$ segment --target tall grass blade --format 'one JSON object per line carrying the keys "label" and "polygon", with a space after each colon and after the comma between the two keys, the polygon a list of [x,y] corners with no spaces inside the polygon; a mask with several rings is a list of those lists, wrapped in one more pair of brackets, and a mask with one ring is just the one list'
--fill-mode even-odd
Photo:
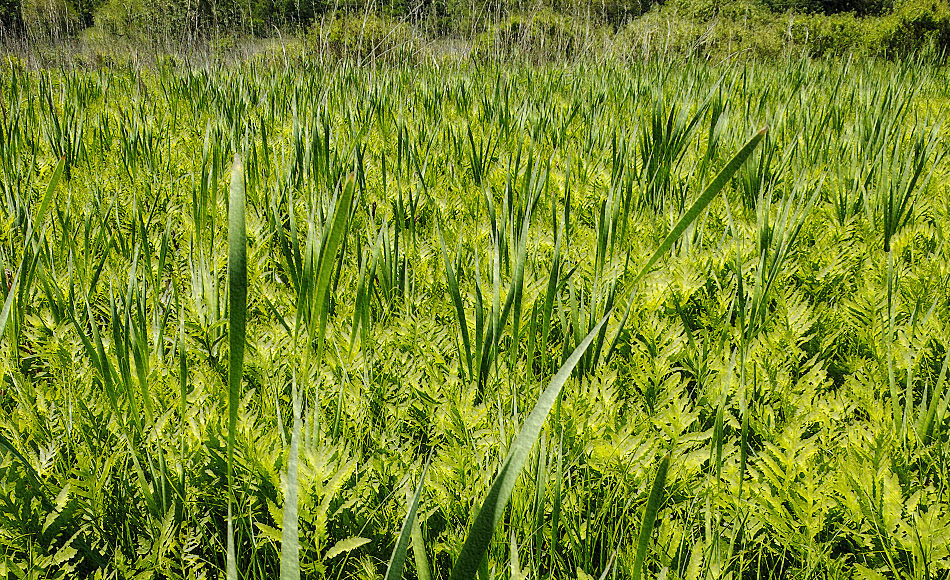
{"label": "tall grass blade", "polygon": [[468,325],[466,320],[464,307],[458,285],[457,279],[449,257],[441,227],[439,227],[438,232],[449,291],[456,310],[456,314],[459,320],[466,361],[470,378],[473,374],[473,363],[472,350],[468,330]]}
{"label": "tall grass blade", "polygon": [[419,580],[431,580],[432,576],[430,563],[426,555],[423,535],[420,520],[417,516],[413,518],[411,537],[411,546],[413,551],[416,568],[416,574]]}
{"label": "tall grass blade", "polygon": [[[17,292],[17,284],[28,254],[27,250],[31,244],[33,235],[36,231],[34,225],[41,228],[53,194],[64,171],[65,160],[61,158],[54,170],[47,187],[39,209],[34,219],[29,224],[24,242],[24,255],[16,272],[10,281],[8,292],[0,312],[0,336],[4,331],[8,322],[14,296]],[[0,445],[9,451],[20,461],[27,472],[36,483],[41,491],[44,502],[49,503],[48,491],[45,484],[31,464],[27,460],[1,432],[0,434]]]}
{"label": "tall grass blade", "polygon": [[663,496],[670,460],[669,452],[661,461],[653,483],[650,496],[644,511],[631,580],[640,580],[643,564],[644,563],[656,517],[663,500]]}
{"label": "tall grass blade", "polygon": [[33,230],[35,231],[37,227],[42,227],[43,222],[51,200],[52,195],[58,184],[63,174],[65,165],[65,160],[61,158],[54,169],[49,182],[38,212],[32,225],[34,225]]}
{"label": "tall grass blade", "polygon": [[631,285],[631,296],[615,336],[607,352],[604,361],[609,360],[619,340],[624,327],[632,310],[633,302],[633,293],[641,280],[645,277],[664,254],[668,252],[676,241],[689,226],[696,220],[703,211],[735,174],[742,165],[750,156],[767,132],[767,126],[755,134],[726,165],[700,195],[690,208],[685,212],[650,258],[640,270]]}
{"label": "tall grass blade", "polygon": [[4,331],[8,321],[19,278],[27,259],[28,253],[26,249],[31,245],[33,235],[36,231],[34,226],[42,227],[52,196],[63,174],[65,161],[61,158],[54,170],[36,216],[29,224],[24,242],[24,253],[19,266],[10,283],[9,289],[0,314],[0,336]]}
{"label": "tall grass blade", "polygon": [[940,405],[948,369],[948,364],[950,364],[950,349],[948,349],[943,361],[939,375],[931,397],[927,411],[919,425],[919,433],[925,445],[929,444],[932,439]]}
{"label": "tall grass blade", "polygon": [[[319,325],[318,353],[317,360],[322,360],[325,334],[329,310],[329,300],[328,291],[337,250],[341,244],[344,237],[355,187],[352,174],[347,179],[343,187],[342,194],[338,199],[332,224],[325,243],[321,251],[320,261],[317,272],[314,297],[316,301],[315,308],[316,321]],[[313,325],[310,332],[314,330]]]}
{"label": "tall grass blade", "polygon": [[[401,580],[403,573],[405,561],[413,529],[416,514],[427,471],[429,461],[427,460],[405,519],[391,557],[384,580]],[[419,574],[420,578],[423,574]]]}
{"label": "tall grass blade", "polygon": [[298,502],[298,466],[301,414],[301,405],[295,377],[293,387],[293,425],[286,477],[286,490],[284,505],[281,543],[280,580],[299,580],[300,576],[299,561]]}
{"label": "tall grass blade", "polygon": [[232,511],[232,506],[230,496],[228,500],[227,525],[227,529],[226,576],[226,580],[237,580],[236,558],[235,554],[234,539]]}
{"label": "tall grass blade", "polygon": [[749,157],[767,133],[767,128],[763,128],[753,136],[727,164],[701,194],[693,204],[683,215],[640,271],[631,286],[636,287],[637,285],[663,255],[669,251],[680,236],[699,216],[702,212],[730,180],[736,172]]}
{"label": "tall grass blade", "polygon": [[489,545],[493,531],[502,517],[516,482],[531,450],[538,438],[546,418],[576,366],[609,317],[609,312],[588,334],[566,360],[539,398],[534,408],[526,419],[521,431],[512,443],[509,451],[470,530],[464,545],[452,571],[451,580],[467,580],[474,577]]}
{"label": "tall grass blade", "polygon": [[232,497],[234,491],[233,468],[234,445],[244,357],[246,327],[247,271],[245,209],[245,185],[243,164],[240,155],[236,154],[233,162],[228,210],[229,217],[228,238],[229,253],[228,264],[229,286],[229,408],[227,453],[228,483],[228,546],[226,566],[228,580],[233,580],[237,578],[231,507]]}

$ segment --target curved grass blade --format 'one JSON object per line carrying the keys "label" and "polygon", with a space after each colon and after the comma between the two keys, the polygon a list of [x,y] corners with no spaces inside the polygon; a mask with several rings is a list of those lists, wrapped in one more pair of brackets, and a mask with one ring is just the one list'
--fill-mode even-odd
{"label": "curved grass blade", "polygon": [[41,228],[53,194],[59,182],[64,170],[64,159],[61,158],[54,170],[35,218],[30,223],[27,230],[24,243],[24,253],[19,266],[10,283],[9,289],[0,313],[0,336],[6,328],[20,275],[27,260],[28,253],[25,249],[30,246],[35,232],[34,224]]}
{"label": "curved grass blade", "polygon": [[286,478],[286,491],[282,524],[281,550],[280,557],[280,580],[299,580],[300,576],[299,561],[298,501],[298,469],[299,443],[301,428],[301,404],[296,382],[296,376],[293,377],[293,423]]}
{"label": "curved grass blade", "polygon": [[464,307],[459,289],[458,282],[448,254],[443,233],[441,227],[437,227],[438,231],[446,277],[448,287],[456,312],[460,325],[467,366],[469,373],[469,377],[473,377],[473,357]]}
{"label": "curved grass blade", "polygon": [[25,471],[36,484],[40,492],[40,496],[46,506],[52,505],[48,488],[34,468],[29,462],[1,432],[0,435],[0,447],[4,448],[14,455],[21,463]]}
{"label": "curved grass blade", "polygon": [[[64,170],[65,161],[62,157],[54,169],[35,219],[30,222],[26,233],[24,245],[24,254],[20,264],[11,280],[9,289],[0,312],[0,335],[2,335],[6,327],[12,307],[13,299],[17,292],[17,285],[20,275],[27,260],[28,253],[26,249],[31,245],[35,230],[34,226],[42,227],[52,196],[60,180]],[[27,472],[37,484],[42,492],[42,498],[49,505],[49,495],[46,486],[30,463],[25,458],[12,444],[6,437],[0,434],[0,445],[10,451],[22,464]]]}
{"label": "curved grass blade", "polygon": [[232,169],[228,214],[229,218],[228,234],[229,254],[228,263],[229,285],[229,409],[227,463],[228,473],[228,527],[226,573],[228,580],[236,580],[237,576],[231,509],[232,494],[234,489],[233,472],[233,454],[244,357],[246,328],[247,270],[245,209],[245,183],[243,163],[240,155],[236,153]]}
{"label": "curved grass blade", "polygon": [[24,258],[10,282],[10,287],[0,313],[0,336],[5,331],[6,325],[9,319],[10,312],[12,307],[13,299],[17,292],[17,285],[26,257],[25,255]]}
{"label": "curved grass blade", "polygon": [[756,133],[736,154],[719,173],[700,195],[690,208],[685,212],[650,258],[641,269],[631,284],[631,295],[616,334],[608,350],[604,360],[609,360],[617,344],[631,312],[633,301],[633,293],[639,283],[650,271],[663,255],[669,251],[680,236],[699,216],[753,152],[767,132],[767,126]]}
{"label": "curved grass blade", "polygon": [[933,437],[937,417],[948,369],[948,363],[950,363],[950,348],[948,350],[942,364],[940,373],[932,394],[930,403],[926,414],[921,420],[919,430],[924,444],[926,445],[930,443]]}
{"label": "curved grass blade", "polygon": [[767,128],[763,128],[753,136],[727,164],[701,194],[689,209],[683,215],[640,271],[631,286],[635,287],[663,255],[671,249],[673,245],[682,234],[694,221],[723,188],[752,153],[767,132]]}
{"label": "curved grass blade", "polygon": [[[35,220],[36,227],[42,227],[43,222],[51,200],[52,194],[63,174],[65,165],[65,159],[61,158],[55,167]],[[26,243],[29,243],[29,238]]]}
{"label": "curved grass blade", "polygon": [[467,580],[474,578],[486,551],[495,528],[502,517],[514,487],[531,449],[538,438],[546,418],[574,369],[609,317],[609,312],[588,334],[571,354],[542,393],[533,409],[526,419],[521,431],[512,444],[508,455],[505,459],[473,524],[460,554],[452,571],[451,580]]}
{"label": "curved grass blade", "polygon": [[413,530],[416,513],[427,471],[429,461],[428,459],[425,465],[407,514],[401,529],[400,534],[390,560],[384,580],[401,580],[403,573],[406,556]]}
{"label": "curved grass blade", "polygon": [[232,476],[233,447],[244,357],[246,326],[247,270],[245,211],[245,189],[243,165],[240,156],[236,154],[233,167],[229,203],[229,257],[228,262],[229,284],[229,402],[228,447],[229,481]]}
{"label": "curved grass blade", "polygon": [[633,570],[631,580],[640,580],[643,564],[649,547],[649,543],[657,513],[663,501],[663,496],[670,459],[669,452],[661,461],[652,487],[649,499],[644,511]]}
{"label": "curved grass blade", "polygon": [[413,520],[411,532],[411,545],[414,557],[416,569],[416,575],[419,580],[431,580],[432,577],[431,566],[426,555],[423,536],[419,518],[415,517]]}
{"label": "curved grass blade", "polygon": [[314,310],[315,318],[311,320],[310,337],[312,343],[314,337],[312,333],[317,330],[317,362],[322,360],[327,323],[329,316],[329,298],[328,294],[331,276],[337,252],[345,235],[355,188],[354,178],[351,174],[345,181],[341,195],[338,199],[332,223],[325,242],[321,250],[316,276],[314,300]]}
{"label": "curved grass blade", "polygon": [[227,536],[226,569],[226,580],[237,580],[236,560],[234,544],[234,536],[231,499],[229,498],[228,502],[227,525]]}

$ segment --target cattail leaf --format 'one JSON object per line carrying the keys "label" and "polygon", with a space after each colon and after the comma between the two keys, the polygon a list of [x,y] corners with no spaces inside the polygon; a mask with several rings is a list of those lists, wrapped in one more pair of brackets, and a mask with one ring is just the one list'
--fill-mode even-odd
{"label": "cattail leaf", "polygon": [[299,445],[301,426],[301,404],[295,378],[293,388],[293,424],[286,476],[286,487],[281,536],[280,573],[280,580],[299,580],[300,576],[299,559],[298,502],[298,467]]}
{"label": "cattail leaf", "polygon": [[[54,169],[38,211],[35,217],[30,223],[27,229],[24,246],[26,248],[30,246],[37,226],[41,228],[53,194],[63,174],[65,161],[61,158]],[[20,264],[10,282],[7,294],[0,312],[0,336],[4,331],[8,321],[19,278],[27,259],[28,254],[25,250]]]}
{"label": "cattail leaf", "polygon": [[763,128],[752,137],[746,144],[726,165],[700,195],[690,208],[685,212],[650,258],[644,265],[632,283],[632,287],[635,287],[660,259],[666,253],[671,249],[673,245],[687,228],[691,225],[734,175],[739,168],[749,157],[767,133],[767,128]]}
{"label": "cattail leaf", "polygon": [[456,313],[459,320],[463,345],[465,349],[466,361],[470,377],[473,372],[473,359],[472,352],[464,306],[462,300],[455,272],[450,260],[441,227],[438,230],[446,276],[449,292],[456,310]]}
{"label": "cattail leaf", "polygon": [[484,502],[476,517],[451,574],[451,580],[466,580],[474,577],[484,556],[495,528],[502,517],[516,482],[531,450],[538,438],[546,418],[557,399],[564,385],[603,325],[608,321],[609,313],[588,334],[566,360],[539,398],[534,408],[525,420],[522,430],[512,443],[508,455],[503,462]]}
{"label": "cattail leaf", "polygon": [[228,502],[227,525],[226,572],[226,580],[237,580],[237,575],[233,527],[232,508],[230,498]]}
{"label": "cattail leaf", "polygon": [[228,210],[229,221],[228,234],[229,256],[228,260],[229,288],[228,300],[229,314],[229,407],[227,460],[228,466],[228,527],[226,573],[228,580],[236,580],[237,576],[234,544],[231,502],[234,490],[233,469],[234,444],[243,368],[246,328],[247,272],[245,208],[245,186],[243,165],[240,155],[236,154],[232,168],[231,183]]}
{"label": "cattail leaf", "polygon": [[233,447],[240,395],[245,346],[247,294],[247,266],[245,210],[245,189],[243,165],[240,156],[236,154],[232,170],[229,204],[229,222],[228,235],[229,257],[228,261],[229,293],[228,305],[229,309],[229,406],[228,443],[229,474],[233,457]]}
{"label": "cattail leaf", "polygon": [[325,333],[329,315],[329,298],[328,293],[333,266],[335,262],[336,253],[341,244],[344,237],[355,187],[352,174],[347,179],[343,187],[342,193],[337,200],[332,223],[320,253],[319,263],[317,267],[314,298],[315,302],[315,318],[311,322],[311,333],[319,329],[317,336],[318,343],[317,352],[317,361],[321,360],[323,352]]}
{"label": "cattail leaf", "polygon": [[412,534],[416,514],[428,466],[428,460],[427,460],[405,519],[391,557],[384,580],[399,580],[402,578],[406,556]]}
{"label": "cattail leaf", "polygon": [[641,280],[647,275],[662,256],[670,250],[675,242],[682,234],[699,216],[702,212],[736,173],[739,168],[750,156],[767,132],[767,126],[755,134],[726,165],[700,195],[690,208],[683,214],[657,249],[640,270],[631,285],[631,295],[616,334],[610,345],[605,356],[605,361],[609,360],[616,347],[631,312],[633,303],[632,294]]}
{"label": "cattail leaf", "polygon": [[45,216],[52,198],[52,195],[56,188],[63,174],[65,165],[65,159],[61,158],[55,167],[35,218],[33,225],[35,230],[42,227]]}
{"label": "cattail leaf", "polygon": [[661,461],[654,480],[648,502],[644,510],[641,527],[631,580],[639,580],[642,572],[642,568],[644,563],[657,513],[663,501],[663,496],[670,460],[669,452]]}
{"label": "cattail leaf", "polygon": [[428,558],[426,554],[423,535],[419,517],[414,517],[411,529],[411,545],[414,557],[416,568],[416,574],[419,580],[431,580],[432,576],[431,567]]}
{"label": "cattail leaf", "polygon": [[[941,370],[930,398],[930,403],[925,414],[921,418],[919,425],[919,433],[924,444],[929,444],[932,439],[940,405],[948,369],[948,364],[950,364],[950,349],[948,349],[941,366]],[[943,398],[944,406],[947,399]]]}

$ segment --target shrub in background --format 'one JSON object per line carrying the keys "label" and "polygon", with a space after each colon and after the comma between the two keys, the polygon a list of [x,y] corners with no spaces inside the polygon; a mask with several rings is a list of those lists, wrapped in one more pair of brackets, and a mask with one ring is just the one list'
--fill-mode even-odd
{"label": "shrub in background", "polygon": [[787,16],[773,14],[759,3],[747,1],[724,3],[717,10],[715,19],[718,33],[713,37],[715,54],[726,56],[744,52],[748,52],[759,57],[771,58],[780,56],[788,46],[787,30]]}
{"label": "shrub in background", "polygon": [[239,33],[266,36],[272,35],[277,22],[283,23],[286,19],[281,10],[285,8],[293,12],[293,6],[258,0],[219,0],[212,2],[200,0],[105,0],[96,11],[94,19],[95,24],[104,34],[139,40],[190,40],[210,33],[214,35]]}
{"label": "shrub in background", "polygon": [[0,24],[4,32],[15,33],[25,32],[32,38],[58,39],[73,36],[93,25],[95,12],[102,6],[103,0],[0,0]]}
{"label": "shrub in background", "polygon": [[792,11],[797,13],[820,14],[833,14],[850,13],[857,16],[876,16],[888,13],[893,9],[894,0],[764,0],[764,4],[771,10],[775,12],[785,12]]}
{"label": "shrub in background", "polygon": [[79,15],[73,5],[66,0],[22,0],[21,5],[22,20],[25,32],[32,38],[39,39],[61,39],[78,32],[80,21]]}
{"label": "shrub in background", "polygon": [[718,23],[714,20],[706,21],[688,13],[680,12],[675,6],[655,7],[655,8],[641,17],[630,21],[616,35],[613,43],[616,52],[639,58],[649,55],[662,54],[669,56],[702,54],[709,57],[716,43]]}
{"label": "shrub in background", "polygon": [[12,33],[14,34],[22,32],[22,19],[20,7],[20,2],[17,0],[0,0],[0,35],[7,33]]}
{"label": "shrub in background", "polygon": [[[416,21],[425,27],[427,32],[435,36],[469,37],[484,29],[488,15],[497,13],[500,7],[496,6],[491,2],[483,2],[480,10],[474,10],[471,0],[432,0],[419,5],[422,11],[410,11]],[[394,10],[390,10],[390,15],[395,16],[399,13]]]}
{"label": "shrub in background", "polygon": [[535,61],[552,59],[573,58],[589,44],[597,43],[604,31],[594,23],[577,18],[573,18],[547,8],[541,8],[532,12],[512,14],[491,26],[476,38],[474,52],[479,57],[502,56],[500,57],[523,56]]}
{"label": "shrub in background", "polygon": [[95,14],[95,23],[101,31],[111,35],[120,36],[128,36],[132,38],[139,38],[146,30],[146,22],[148,18],[142,0],[107,0]]}
{"label": "shrub in background", "polygon": [[822,15],[818,14],[795,15],[789,28],[790,34],[795,44],[804,48],[807,53],[813,56],[832,56],[855,52],[867,52],[865,41],[866,27],[860,20],[849,14]]}
{"label": "shrub in background", "polygon": [[788,18],[770,12],[758,3],[749,1],[721,2],[714,0],[677,0],[661,6],[657,6],[643,17],[630,21],[619,33],[616,39],[619,44],[629,46],[630,52],[648,56],[657,52],[674,55],[697,55],[712,59],[724,59],[736,54],[747,53],[759,57],[770,58],[780,56],[787,49],[786,27]]}
{"label": "shrub in background", "polygon": [[615,30],[624,23],[633,18],[639,17],[649,10],[654,3],[652,0],[605,0],[595,4],[595,8],[598,8],[604,21],[614,27]]}
{"label": "shrub in background", "polygon": [[423,43],[423,39],[413,27],[405,22],[371,12],[356,13],[352,12],[340,14],[330,18],[323,26],[315,25],[310,36],[317,49],[341,57],[353,57],[363,60],[383,60],[393,62],[412,61]]}
{"label": "shrub in background", "polygon": [[884,19],[881,45],[888,55],[906,55],[916,53],[926,48],[933,48],[939,53],[946,53],[950,47],[950,4],[945,0],[904,0],[890,16]]}
{"label": "shrub in background", "polygon": [[[643,15],[655,6],[665,3],[659,0],[544,0],[538,2],[534,9],[536,10],[544,8],[563,14],[570,15],[585,21],[589,20],[608,25],[615,31],[619,30],[622,26],[630,21]],[[518,11],[522,12],[526,10],[522,7],[518,7]]]}
{"label": "shrub in background", "polygon": [[331,5],[325,0],[0,0],[0,21],[4,33],[23,31],[32,39],[62,39],[95,25],[86,36],[108,41],[119,37],[135,42],[172,44],[236,34],[264,38],[306,24],[311,32],[301,35],[305,45],[336,56],[396,60],[412,59],[435,45],[443,47],[428,56],[470,54],[483,59],[526,57],[532,61],[564,59],[607,51],[622,58],[632,55],[698,55],[717,60],[744,53],[771,59],[788,53],[831,56],[853,53],[899,58],[932,49],[944,55],[950,47],[950,0],[663,0],[485,0],[475,4],[465,0],[393,0],[373,11],[359,0],[342,0]]}

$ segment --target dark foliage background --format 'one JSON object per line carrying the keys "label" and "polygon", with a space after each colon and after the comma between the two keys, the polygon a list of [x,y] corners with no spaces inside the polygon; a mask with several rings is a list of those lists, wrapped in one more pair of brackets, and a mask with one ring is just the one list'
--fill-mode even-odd
{"label": "dark foliage background", "polygon": [[384,38],[412,36],[414,40],[440,38],[466,39],[477,51],[487,36],[498,42],[553,47],[557,58],[577,51],[578,30],[589,38],[591,29],[637,44],[662,24],[676,48],[714,54],[723,46],[767,56],[778,54],[792,45],[816,56],[856,51],[890,57],[908,55],[929,47],[938,56],[950,46],[950,5],[947,0],[441,0],[123,0],[0,0],[0,24],[3,38],[27,38],[34,41],[78,38],[85,34],[103,38],[140,40],[160,38],[170,42],[238,34],[257,38],[298,33],[314,33],[343,47],[365,44],[350,37],[372,35]]}

